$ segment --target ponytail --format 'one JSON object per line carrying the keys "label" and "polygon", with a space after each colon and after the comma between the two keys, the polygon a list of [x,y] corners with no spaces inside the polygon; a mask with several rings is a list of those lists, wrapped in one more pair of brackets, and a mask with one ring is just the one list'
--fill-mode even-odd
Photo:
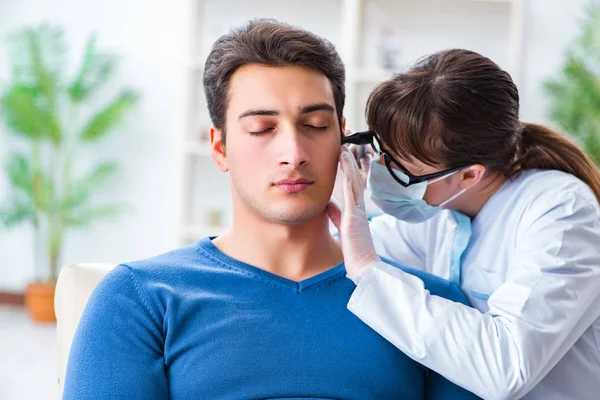
{"label": "ponytail", "polygon": [[516,145],[517,151],[514,163],[509,174],[508,178],[513,177],[525,170],[532,169],[544,169],[559,170],[575,176],[588,185],[594,193],[596,198],[600,204],[600,171],[589,157],[576,145],[564,136],[544,126],[528,123],[522,123]]}

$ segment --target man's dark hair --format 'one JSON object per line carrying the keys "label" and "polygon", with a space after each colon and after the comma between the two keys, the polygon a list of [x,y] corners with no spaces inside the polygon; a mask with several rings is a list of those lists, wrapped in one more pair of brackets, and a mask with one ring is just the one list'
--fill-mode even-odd
{"label": "man's dark hair", "polygon": [[203,80],[209,112],[213,125],[223,131],[223,145],[225,145],[225,116],[228,105],[228,95],[230,79],[237,69],[245,65],[254,64],[269,66],[302,66],[319,72],[325,75],[331,82],[338,120],[341,125],[345,98],[345,70],[342,60],[331,42],[305,30],[271,19],[255,19],[223,36],[216,41],[206,61]]}

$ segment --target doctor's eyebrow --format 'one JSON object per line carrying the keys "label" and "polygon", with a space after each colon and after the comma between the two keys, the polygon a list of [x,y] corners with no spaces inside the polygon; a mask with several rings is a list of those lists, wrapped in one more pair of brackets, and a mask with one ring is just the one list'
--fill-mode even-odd
{"label": "doctor's eyebrow", "polygon": [[[278,110],[260,109],[250,109],[238,115],[238,121],[246,117],[251,116],[277,116],[281,114]],[[332,113],[335,112],[335,108],[327,103],[318,103],[314,104],[305,106],[300,109],[300,114],[306,114],[318,111],[327,111]]]}

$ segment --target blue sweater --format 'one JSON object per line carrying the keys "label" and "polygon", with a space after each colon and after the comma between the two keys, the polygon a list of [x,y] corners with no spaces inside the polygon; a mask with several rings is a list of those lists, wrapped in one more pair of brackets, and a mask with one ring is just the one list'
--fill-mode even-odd
{"label": "blue sweater", "polygon": [[[476,397],[410,359],[348,311],[346,305],[355,286],[346,276],[343,264],[301,282],[292,281],[238,261],[220,252],[208,237],[196,244],[149,259],[118,266],[101,281],[91,296],[82,316],[71,348],[63,399],[83,400],[108,399],[144,400],[251,399],[471,399]],[[461,302],[466,301],[461,292],[446,281],[419,271],[409,270],[423,279],[430,292]]]}

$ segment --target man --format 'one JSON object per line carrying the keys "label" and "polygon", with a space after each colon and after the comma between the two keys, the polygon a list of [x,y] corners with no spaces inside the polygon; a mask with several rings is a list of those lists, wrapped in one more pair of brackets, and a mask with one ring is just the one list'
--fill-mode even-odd
{"label": "man", "polygon": [[[232,189],[233,221],[230,231],[217,238],[204,238],[196,244],[151,259],[123,264],[110,273],[98,286],[87,305],[72,346],[65,387],[65,399],[255,399],[259,398],[382,399],[471,398],[470,394],[413,361],[353,316],[345,307],[355,286],[346,276],[340,246],[329,234],[326,210],[333,188],[343,126],[344,67],[332,44],[310,33],[271,20],[257,20],[219,39],[208,58],[204,78],[209,110],[214,126],[211,130],[212,156],[221,171],[228,172]],[[431,277],[431,290],[449,290]]]}

